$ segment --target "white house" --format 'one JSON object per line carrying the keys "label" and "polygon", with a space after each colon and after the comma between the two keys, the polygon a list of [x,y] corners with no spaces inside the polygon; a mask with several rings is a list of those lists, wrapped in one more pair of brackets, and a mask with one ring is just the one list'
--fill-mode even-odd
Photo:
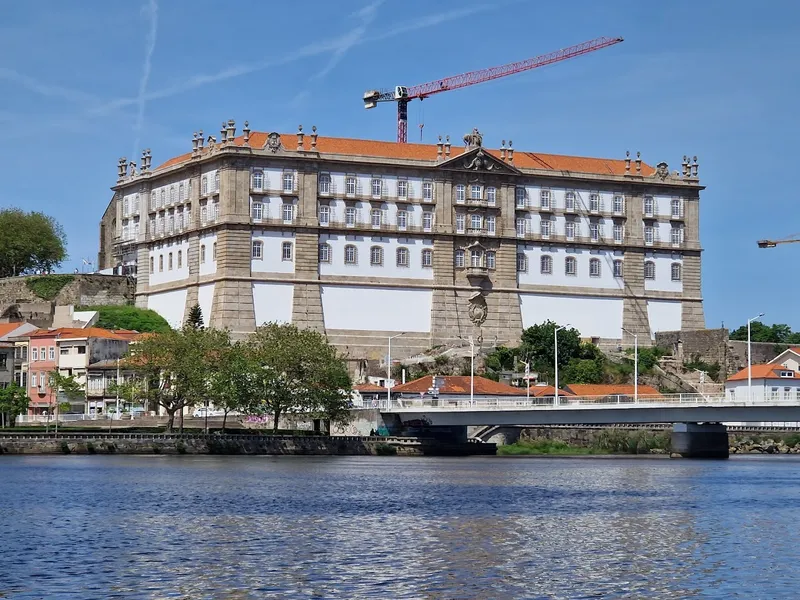
{"label": "white house", "polygon": [[747,400],[749,386],[752,391],[752,400],[756,401],[775,400],[800,402],[800,372],[782,365],[769,363],[771,364],[759,364],[751,366],[751,383],[748,387],[748,373],[747,367],[730,377],[725,383],[726,397],[731,400]]}
{"label": "white house", "polygon": [[800,371],[800,347],[793,347],[787,349],[783,352],[771,360],[769,364],[780,365],[788,369],[795,371]]}

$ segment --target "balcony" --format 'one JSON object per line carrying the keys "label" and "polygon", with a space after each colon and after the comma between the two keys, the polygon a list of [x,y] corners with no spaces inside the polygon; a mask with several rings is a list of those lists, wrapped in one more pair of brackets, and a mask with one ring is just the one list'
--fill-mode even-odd
{"label": "balcony", "polygon": [[485,278],[489,276],[489,271],[488,267],[484,266],[468,266],[465,270],[467,277]]}

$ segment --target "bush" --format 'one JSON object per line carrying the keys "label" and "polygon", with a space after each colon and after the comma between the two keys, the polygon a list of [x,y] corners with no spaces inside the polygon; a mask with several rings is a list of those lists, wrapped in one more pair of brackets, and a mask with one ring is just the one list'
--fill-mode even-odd
{"label": "bush", "polygon": [[67,442],[66,441],[62,441],[60,445],[61,452],[64,454],[71,454],[71,450]]}
{"label": "bush", "polygon": [[44,275],[42,276],[28,277],[26,280],[26,285],[30,291],[43,300],[53,300],[65,286],[74,281],[74,276],[70,275]]}
{"label": "bush", "polygon": [[397,450],[394,446],[384,443],[378,443],[375,448],[376,455],[381,456],[393,456],[397,455]]}
{"label": "bush", "polygon": [[164,333],[172,330],[166,320],[153,310],[139,308],[134,306],[126,305],[119,306],[114,305],[110,306],[92,306],[80,307],[80,310],[91,310],[99,312],[97,326],[108,329],[124,329],[142,332]]}
{"label": "bush", "polygon": [[520,441],[513,444],[499,446],[497,450],[498,455],[504,455],[508,456],[517,455],[579,455],[594,454],[593,449],[589,448],[574,447],[561,440],[541,439],[532,439],[534,440]]}
{"label": "bush", "polygon": [[630,431],[609,429],[601,432],[595,445],[598,450],[618,454],[648,454],[652,450],[657,449],[668,451],[670,447],[670,434],[655,434],[646,430],[636,430]]}
{"label": "bush", "polygon": [[684,370],[689,371],[696,370],[705,372],[714,381],[719,381],[721,367],[718,362],[708,363],[700,359],[699,355],[696,354],[692,356],[690,361],[684,361],[683,366]]}

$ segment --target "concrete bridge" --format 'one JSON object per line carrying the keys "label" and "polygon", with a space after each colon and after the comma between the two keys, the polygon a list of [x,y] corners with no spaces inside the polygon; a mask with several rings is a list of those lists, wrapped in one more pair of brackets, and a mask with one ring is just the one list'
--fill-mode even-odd
{"label": "concrete bridge", "polygon": [[401,423],[431,428],[458,428],[470,426],[500,426],[595,425],[673,423],[672,447],[674,454],[687,457],[728,457],[727,429],[723,423],[769,422],[800,422],[800,405],[795,401],[781,398],[746,401],[690,394],[678,394],[653,397],[609,396],[598,398],[560,397],[557,402],[554,398],[528,398],[524,397],[471,399],[462,397],[433,398],[393,398],[391,406],[381,407],[381,412],[395,416]]}

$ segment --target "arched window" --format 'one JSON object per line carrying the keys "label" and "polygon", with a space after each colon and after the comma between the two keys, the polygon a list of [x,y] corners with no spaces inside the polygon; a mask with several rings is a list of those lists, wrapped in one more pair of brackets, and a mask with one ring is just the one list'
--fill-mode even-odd
{"label": "arched window", "polygon": [[207,175],[203,175],[202,179],[201,180],[201,193],[205,196],[208,192],[208,180]]}
{"label": "arched window", "polygon": [[168,270],[172,270],[173,268],[173,253],[170,252],[168,255]]}
{"label": "arched window", "polygon": [[623,260],[614,260],[613,265],[613,276],[616,278],[623,278]]}
{"label": "arched window", "polygon": [[589,273],[591,277],[601,277],[601,266],[600,259],[592,258],[589,262]]}
{"label": "arched window", "polygon": [[220,175],[218,171],[216,171],[214,177],[214,191],[219,191],[220,187]]}
{"label": "arched window", "polygon": [[575,258],[570,256],[571,257],[566,257],[565,262],[565,274],[573,276],[577,274],[577,262]]}
{"label": "arched window", "polygon": [[656,275],[655,270],[655,263],[652,261],[646,261],[644,264],[644,278],[647,280],[654,280]]}
{"label": "arched window", "polygon": [[372,246],[370,250],[370,264],[374,266],[383,266],[383,249],[379,246]]}
{"label": "arched window", "polygon": [[432,267],[432,249],[423,249],[421,258],[422,262],[422,267],[428,268]]}
{"label": "arched window", "polygon": [[398,267],[409,267],[409,253],[408,249],[404,247],[397,248],[396,257],[396,263]]}
{"label": "arched window", "polygon": [[164,257],[162,253],[160,256],[159,254],[159,272],[163,272],[164,268]]}
{"label": "arched window", "polygon": [[346,245],[344,249],[345,264],[349,264],[353,265],[357,264],[357,248],[353,245]]}
{"label": "arched window", "polygon": [[204,244],[200,246],[200,263],[205,263],[206,261],[206,247]]}
{"label": "arched window", "polygon": [[154,271],[154,258],[152,255],[150,258],[150,273],[153,273]]}
{"label": "arched window", "polygon": [[180,269],[182,268],[182,251],[180,250],[178,250],[177,255],[177,268]]}
{"label": "arched window", "polygon": [[679,263],[672,263],[671,268],[671,281],[682,281],[682,265]]}
{"label": "arched window", "polygon": [[454,266],[457,268],[463,268],[465,265],[465,253],[463,249],[456,249],[454,257]]}
{"label": "arched window", "polygon": [[160,207],[164,207],[166,203],[166,191],[163,187],[160,191]]}
{"label": "arched window", "polygon": [[181,182],[179,185],[178,192],[178,198],[180,202],[182,202],[186,199],[185,194],[185,188],[184,183]]}
{"label": "arched window", "polygon": [[329,244],[325,243],[319,245],[319,263],[331,263],[331,248]]}
{"label": "arched window", "polygon": [[329,174],[320,174],[319,179],[319,194],[327,195],[331,193],[331,178]]}
{"label": "arched window", "polygon": [[176,189],[174,185],[173,184],[170,188],[169,195],[169,200],[170,204],[174,204],[176,200]]}
{"label": "arched window", "polygon": [[212,246],[212,261],[216,261],[217,259],[217,244],[215,241]]}
{"label": "arched window", "polygon": [[262,190],[263,186],[263,171],[259,170],[254,170],[252,177],[252,186],[254,190]]}
{"label": "arched window", "polygon": [[261,260],[263,257],[263,241],[252,241],[252,250],[251,255],[252,259],[257,260]]}
{"label": "arched window", "polygon": [[523,253],[517,253],[517,272],[527,272],[528,268],[528,263],[526,255]]}
{"label": "arched window", "polygon": [[542,255],[540,259],[540,270],[541,274],[552,274],[552,257],[549,255]]}

